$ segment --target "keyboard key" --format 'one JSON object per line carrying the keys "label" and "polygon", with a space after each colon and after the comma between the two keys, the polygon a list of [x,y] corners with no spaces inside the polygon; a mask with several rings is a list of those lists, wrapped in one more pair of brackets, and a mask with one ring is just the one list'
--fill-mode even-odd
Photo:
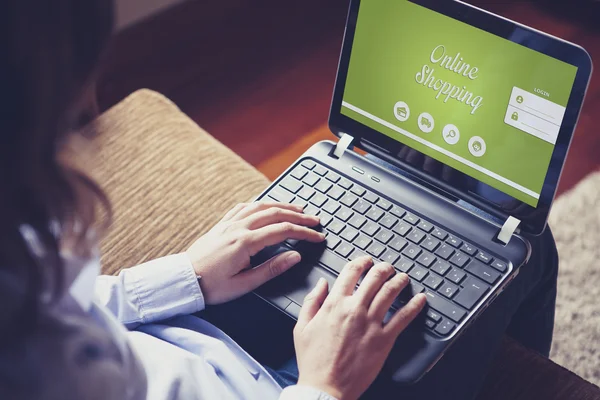
{"label": "keyboard key", "polygon": [[434,236],[441,240],[445,240],[448,235],[446,232],[441,229],[435,227],[432,233]]}
{"label": "keyboard key", "polygon": [[458,292],[459,288],[459,287],[451,283],[447,282],[445,282],[438,291],[440,293],[446,297],[450,299],[451,298]]}
{"label": "keyboard key", "polygon": [[335,214],[336,217],[345,222],[347,222],[354,214],[354,212],[348,208],[344,206],[341,206],[340,208]]}
{"label": "keyboard key", "polygon": [[445,261],[441,260],[437,260],[434,264],[434,265],[430,267],[431,270],[439,274],[440,275],[444,276],[446,273],[451,267],[449,263]]}
{"label": "keyboard key", "polygon": [[291,193],[286,190],[278,188],[271,190],[268,195],[273,199],[278,202],[287,203],[291,203],[293,200],[295,196]]}
{"label": "keyboard key", "polygon": [[435,252],[435,254],[444,259],[447,260],[454,254],[454,249],[450,246],[447,244],[443,244],[442,246],[438,248]]}
{"label": "keyboard key", "polygon": [[419,255],[422,251],[419,247],[413,244],[409,244],[402,252],[404,255],[412,260],[415,260]]}
{"label": "keyboard key", "polygon": [[376,258],[379,258],[385,250],[385,246],[377,242],[373,242],[367,249],[367,252]]}
{"label": "keyboard key", "polygon": [[334,183],[336,183],[341,179],[340,175],[330,170],[326,176],[327,179]]}
{"label": "keyboard key", "polygon": [[406,238],[414,243],[419,244],[425,238],[426,234],[419,230],[415,229],[414,229],[408,234],[407,234]]}
{"label": "keyboard key", "polygon": [[394,265],[399,271],[406,273],[408,273],[410,269],[414,267],[415,263],[406,258],[402,258],[401,261]]}
{"label": "keyboard key", "polygon": [[384,213],[381,209],[374,207],[372,207],[366,214],[367,217],[372,220],[376,222],[380,220],[378,219],[381,219],[384,214]]}
{"label": "keyboard key", "polygon": [[305,186],[298,193],[298,196],[304,200],[308,201],[315,193],[314,189],[313,189],[309,187]]}
{"label": "keyboard key", "polygon": [[371,192],[367,192],[363,197],[363,198],[371,203],[376,203],[379,199],[379,197],[373,193]]}
{"label": "keyboard key", "polygon": [[424,284],[434,290],[436,290],[443,282],[443,277],[442,279],[439,275],[432,273],[430,273],[428,277],[423,281]]}
{"label": "keyboard key", "polygon": [[352,243],[362,250],[366,250],[368,246],[372,243],[372,239],[366,236],[361,234]]}
{"label": "keyboard key", "polygon": [[392,229],[392,228],[398,221],[399,220],[395,217],[391,215],[388,214],[384,216],[379,222],[381,225],[388,229]]}
{"label": "keyboard key", "polygon": [[456,248],[460,248],[463,243],[460,239],[450,234],[446,240],[446,242]]}
{"label": "keyboard key", "polygon": [[376,234],[375,239],[377,240],[384,244],[388,244],[388,243],[394,236],[391,232],[385,229],[382,229]]}
{"label": "keyboard key", "polygon": [[320,208],[324,205],[327,200],[327,198],[324,194],[320,193],[315,193],[315,195],[310,199],[310,203],[314,204],[315,206]]}
{"label": "keyboard key", "polygon": [[316,216],[320,213],[320,210],[313,205],[312,204],[308,204],[304,209],[304,214]]}
{"label": "keyboard key", "polygon": [[352,252],[354,249],[354,247],[346,242],[342,242],[335,250],[335,252],[344,258],[348,258],[348,257]]}
{"label": "keyboard key", "polygon": [[417,226],[424,231],[428,233],[429,233],[433,230],[434,226],[430,223],[426,221],[422,220],[419,222]]}
{"label": "keyboard key", "polygon": [[349,259],[351,261],[355,260],[359,258],[367,256],[368,255],[359,250],[355,249],[350,256]]}
{"label": "keyboard key", "polygon": [[328,201],[322,208],[322,210],[326,211],[328,213],[333,215],[341,207],[340,204],[334,201]]}
{"label": "keyboard key", "polygon": [[366,190],[360,186],[354,185],[350,190],[351,192],[360,197],[364,195],[366,192]]}
{"label": "keyboard key", "polygon": [[456,284],[460,284],[463,279],[465,278],[466,274],[461,270],[457,268],[453,268],[448,274],[446,277],[447,279]]}
{"label": "keyboard key", "polygon": [[363,226],[367,221],[367,219],[361,215],[357,214],[353,214],[355,215],[348,221],[348,225],[349,224],[357,229],[359,229],[363,227]]}
{"label": "keyboard key", "polygon": [[379,207],[386,211],[388,211],[392,208],[392,204],[388,201],[386,199],[380,198],[376,204]]}
{"label": "keyboard key", "polygon": [[436,322],[440,322],[442,320],[442,316],[437,312],[434,310],[430,308],[429,308],[426,313],[426,317]]}
{"label": "keyboard key", "polygon": [[493,267],[499,271],[501,272],[505,272],[508,268],[507,264],[503,262],[498,260],[494,260],[491,265]]}
{"label": "keyboard key", "polygon": [[296,194],[303,187],[302,183],[294,179],[287,177],[281,181],[280,186],[281,186],[290,192]]}
{"label": "keyboard key", "polygon": [[353,207],[355,203],[359,200],[357,196],[351,193],[346,193],[341,200],[341,203],[348,207]]}
{"label": "keyboard key", "polygon": [[428,273],[427,269],[417,265],[409,271],[408,275],[412,278],[420,282],[425,278]]}
{"label": "keyboard key", "polygon": [[316,163],[314,161],[310,160],[304,160],[301,165],[310,170],[312,170],[316,165]]}
{"label": "keyboard key", "polygon": [[357,230],[350,227],[346,227],[343,232],[340,236],[344,239],[349,242],[353,242],[353,241],[359,234],[359,232]]}
{"label": "keyboard key", "polygon": [[462,245],[461,250],[471,256],[474,256],[477,252],[478,251],[474,246],[466,242]]}
{"label": "keyboard key", "polygon": [[465,269],[469,272],[488,283],[493,284],[499,279],[501,275],[495,270],[487,266],[476,260],[472,260]]}
{"label": "keyboard key", "polygon": [[355,214],[349,221],[348,223],[355,228],[358,229],[362,228],[362,227],[367,221],[367,219],[361,215],[357,214]]}
{"label": "keyboard key", "polygon": [[333,198],[334,200],[338,200],[345,194],[345,190],[338,186],[334,186],[334,187],[330,189],[327,193],[329,197]]}
{"label": "keyboard key", "polygon": [[330,268],[339,273],[341,272],[347,263],[346,259],[342,258],[333,252],[331,251],[323,251],[318,261],[324,265]]}
{"label": "keyboard key", "polygon": [[325,180],[320,180],[318,184],[314,188],[323,193],[327,193],[327,192],[333,185],[332,183]]}
{"label": "keyboard key", "polygon": [[332,250],[336,248],[341,242],[341,240],[335,236],[333,235],[328,235],[326,239],[326,247]]}
{"label": "keyboard key", "polygon": [[363,227],[361,230],[366,234],[370,236],[374,236],[379,230],[380,229],[379,225],[372,221],[368,221]]}
{"label": "keyboard key", "polygon": [[389,249],[385,251],[385,253],[380,257],[381,261],[386,262],[387,262],[393,265],[399,260],[400,256],[399,254]]}
{"label": "keyboard key", "polygon": [[492,262],[492,257],[486,253],[479,251],[475,257],[476,258],[486,264],[490,264],[491,260]]}
{"label": "keyboard key", "polygon": [[407,223],[403,221],[400,221],[393,229],[393,231],[399,235],[404,237],[407,233],[411,231],[412,227]]}
{"label": "keyboard key", "polygon": [[429,329],[433,329],[436,327],[437,323],[429,319],[426,319],[425,322],[425,326]]}
{"label": "keyboard key", "polygon": [[320,223],[322,227],[326,227],[333,219],[333,217],[327,213],[321,213],[320,218]]}
{"label": "keyboard key", "polygon": [[318,176],[313,173],[309,173],[303,180],[303,183],[309,186],[313,187],[320,179]]}
{"label": "keyboard key", "polygon": [[455,265],[462,268],[463,267],[469,262],[470,258],[466,255],[463,253],[459,251],[458,251],[450,258],[450,262]]}
{"label": "keyboard key", "polygon": [[463,286],[463,288],[460,292],[454,299],[454,301],[467,309],[471,310],[481,299],[485,295],[489,289],[489,286],[485,284],[474,279],[468,279]]}
{"label": "keyboard key", "polygon": [[398,252],[401,252],[408,243],[407,241],[401,238],[396,236],[388,243],[388,246]]}
{"label": "keyboard key", "polygon": [[353,210],[354,210],[359,213],[364,215],[371,207],[370,203],[364,200],[360,200],[353,206]]}
{"label": "keyboard key", "polygon": [[433,237],[431,236],[427,236],[426,239],[420,245],[430,252],[434,252],[439,246],[441,242]]}
{"label": "keyboard key", "polygon": [[454,329],[456,325],[452,322],[447,319],[445,319],[435,328],[435,332],[443,336],[447,335]]}
{"label": "keyboard key", "polygon": [[321,176],[325,176],[327,174],[328,170],[324,167],[320,165],[317,165],[314,169],[313,171],[319,175]]}
{"label": "keyboard key", "polygon": [[398,206],[393,206],[391,212],[394,215],[399,218],[402,218],[406,213],[406,211],[402,208]]}
{"label": "keyboard key", "polygon": [[428,268],[434,263],[436,259],[432,254],[427,252],[424,252],[418,257],[417,262],[420,264]]}
{"label": "keyboard key", "polygon": [[307,203],[307,202],[299,197],[297,197],[290,203],[292,204],[301,206],[302,208],[306,207]]}
{"label": "keyboard key", "polygon": [[404,217],[403,219],[408,222],[412,225],[416,225],[420,222],[420,218],[419,218],[415,215],[411,213],[407,213]]}
{"label": "keyboard key", "polygon": [[347,190],[349,190],[351,187],[352,189],[353,184],[351,181],[345,178],[342,178],[338,183],[341,187]]}
{"label": "keyboard key", "polygon": [[295,178],[299,180],[301,180],[308,174],[308,170],[306,168],[299,166],[292,171],[291,175]]}
{"label": "keyboard key", "polygon": [[445,316],[451,319],[456,322],[460,322],[465,316],[466,312],[457,306],[446,300],[438,293],[427,290],[426,293],[428,305]]}
{"label": "keyboard key", "polygon": [[333,221],[328,224],[327,229],[331,232],[336,235],[339,235],[344,228],[345,228],[345,224],[342,222],[336,219],[333,220]]}

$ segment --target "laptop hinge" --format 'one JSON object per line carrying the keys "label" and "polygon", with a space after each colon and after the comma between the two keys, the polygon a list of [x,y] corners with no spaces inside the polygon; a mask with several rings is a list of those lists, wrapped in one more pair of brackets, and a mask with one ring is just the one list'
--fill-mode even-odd
{"label": "laptop hinge", "polygon": [[344,133],[336,145],[329,154],[329,156],[334,158],[336,159],[340,159],[346,150],[350,147],[351,147],[353,140],[354,142],[354,137],[345,133]]}
{"label": "laptop hinge", "polygon": [[513,216],[509,216],[500,230],[496,238],[497,240],[505,245],[507,245],[510,241],[515,232],[518,232],[518,226],[520,225],[521,221]]}

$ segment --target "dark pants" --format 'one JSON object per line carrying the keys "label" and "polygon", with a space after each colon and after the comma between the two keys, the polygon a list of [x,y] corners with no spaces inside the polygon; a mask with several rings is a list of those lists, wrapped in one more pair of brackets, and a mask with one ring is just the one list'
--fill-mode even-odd
{"label": "dark pants", "polygon": [[[531,260],[522,267],[518,276],[482,315],[456,342],[432,370],[417,384],[410,386],[399,386],[379,378],[367,393],[367,398],[436,399],[473,399],[484,380],[485,376],[504,335],[509,335],[531,349],[548,357],[552,339],[558,267],[558,258],[552,233],[548,227],[543,235],[529,239],[533,249]],[[201,316],[222,329],[265,366],[282,386],[294,384],[299,376],[294,354],[292,332],[294,322],[253,295],[248,295],[236,301],[204,311]]]}

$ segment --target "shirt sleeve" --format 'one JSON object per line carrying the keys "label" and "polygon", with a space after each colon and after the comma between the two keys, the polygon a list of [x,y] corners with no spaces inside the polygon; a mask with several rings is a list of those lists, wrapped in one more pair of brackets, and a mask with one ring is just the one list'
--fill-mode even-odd
{"label": "shirt sleeve", "polygon": [[183,253],[160,258],[131,268],[122,270],[118,276],[99,276],[96,281],[95,288],[95,302],[108,308],[128,329],[132,329],[141,324],[146,324],[180,315],[191,314],[202,310],[205,306],[204,300],[197,277],[187,254]]}
{"label": "shirt sleeve", "polygon": [[292,385],[294,386],[289,386],[284,389],[281,394],[279,400],[338,400],[332,396],[313,387],[297,385]]}

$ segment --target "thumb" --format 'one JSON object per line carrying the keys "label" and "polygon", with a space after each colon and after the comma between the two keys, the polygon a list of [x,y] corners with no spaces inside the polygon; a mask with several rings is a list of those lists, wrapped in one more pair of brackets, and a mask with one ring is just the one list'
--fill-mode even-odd
{"label": "thumb", "polygon": [[270,259],[256,267],[250,270],[245,271],[237,275],[233,279],[235,280],[235,284],[242,292],[249,292],[254,290],[268,281],[282,274],[301,261],[301,257],[299,253],[294,251],[287,251],[276,256]]}
{"label": "thumb", "polygon": [[305,298],[297,322],[296,328],[302,331],[307,324],[312,320],[320,309],[328,294],[328,282],[324,278],[320,278],[315,287]]}

